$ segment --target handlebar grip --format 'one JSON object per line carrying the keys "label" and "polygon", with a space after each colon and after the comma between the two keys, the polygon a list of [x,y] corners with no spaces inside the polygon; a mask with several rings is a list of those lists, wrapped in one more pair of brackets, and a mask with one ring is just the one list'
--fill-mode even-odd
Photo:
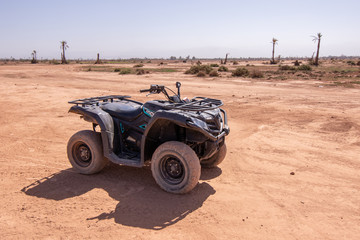
{"label": "handlebar grip", "polygon": [[141,92],[139,93],[145,92],[149,92],[151,90],[149,89],[143,89],[139,91]]}

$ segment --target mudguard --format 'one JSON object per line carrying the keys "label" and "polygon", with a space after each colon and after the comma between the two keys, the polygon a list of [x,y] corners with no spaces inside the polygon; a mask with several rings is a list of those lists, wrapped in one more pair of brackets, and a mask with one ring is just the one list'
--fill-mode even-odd
{"label": "mudguard", "polygon": [[176,110],[172,111],[160,110],[156,112],[147,125],[142,137],[141,144],[141,162],[143,163],[150,158],[149,152],[153,153],[148,149],[153,147],[151,145],[152,140],[150,135],[149,137],[149,132],[152,131],[154,125],[164,120],[175,124],[181,127],[194,130],[200,133],[205,137],[213,141],[217,141],[225,136],[229,133],[229,128],[227,124],[227,118],[224,110],[224,124],[222,133],[217,136],[214,136],[204,129],[204,125],[205,123],[197,119],[182,113]]}
{"label": "mudguard", "polygon": [[112,117],[109,114],[102,110],[98,107],[89,106],[85,107],[77,106],[72,106],[69,111],[70,112],[82,115],[85,121],[91,122],[91,123],[99,125],[101,130],[101,135],[103,143],[104,156],[107,157],[111,154],[113,150],[114,130],[114,125]]}

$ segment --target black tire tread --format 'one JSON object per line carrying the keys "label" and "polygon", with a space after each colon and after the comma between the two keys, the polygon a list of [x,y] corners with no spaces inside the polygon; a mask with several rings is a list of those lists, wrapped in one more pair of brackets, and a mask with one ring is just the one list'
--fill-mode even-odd
{"label": "black tire tread", "polygon": [[[102,145],[101,134],[90,130],[83,130],[76,133],[69,139],[67,147],[67,154],[70,162],[74,169],[78,172],[82,174],[92,174],[96,173],[100,171],[105,167],[108,162],[107,158],[104,158]],[[72,148],[78,141],[82,141],[88,145],[91,151],[92,155],[92,160],[90,165],[86,167],[79,166],[74,159],[72,153]]]}
{"label": "black tire tread", "polygon": [[204,160],[200,162],[201,166],[205,168],[212,168],[218,166],[225,158],[227,152],[227,148],[225,142],[220,148],[218,152],[214,154],[211,158],[207,159]]}
{"label": "black tire tread", "polygon": [[[164,143],[157,148],[153,154],[151,166],[152,174],[155,180],[160,187],[164,190],[168,192],[179,194],[183,194],[188,192],[192,190],[197,184],[200,178],[201,170],[200,162],[195,152],[187,145],[181,142],[174,141],[170,141]],[[181,185],[177,186],[167,184],[166,182],[162,180],[161,174],[158,167],[161,157],[167,154],[174,154],[178,156],[176,157],[182,158],[181,160],[185,166],[184,167],[187,172],[188,176],[184,180]]]}

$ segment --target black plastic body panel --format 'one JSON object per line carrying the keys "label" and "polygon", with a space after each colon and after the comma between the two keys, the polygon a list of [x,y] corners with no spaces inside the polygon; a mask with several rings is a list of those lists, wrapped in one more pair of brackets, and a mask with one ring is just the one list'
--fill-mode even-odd
{"label": "black plastic body panel", "polygon": [[[223,109],[213,107],[206,111],[194,111],[179,109],[179,107],[169,107],[170,103],[166,101],[149,101],[142,105],[142,103],[118,97],[119,100],[114,100],[108,101],[107,98],[92,98],[77,100],[70,102],[77,105],[72,106],[69,111],[81,115],[87,121],[100,126],[104,152],[104,156],[114,163],[138,167],[142,167],[146,161],[150,161],[152,155],[155,150],[161,143],[174,140],[179,141],[188,142],[192,144],[195,151],[200,145],[204,148],[214,148],[212,149],[203,149],[199,159],[211,156],[216,152],[219,145],[224,141],[224,138],[229,132],[226,113]],[[96,99],[101,99],[103,102],[96,102]]]}

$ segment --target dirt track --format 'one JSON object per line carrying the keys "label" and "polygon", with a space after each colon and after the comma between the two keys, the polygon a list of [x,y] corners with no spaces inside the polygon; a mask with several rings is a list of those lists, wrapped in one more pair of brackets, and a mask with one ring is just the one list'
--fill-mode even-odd
{"label": "dirt track", "polygon": [[[1,201],[0,230],[2,239],[33,238],[55,238],[182,239],[360,239],[360,88],[322,87],[321,83],[313,80],[299,81],[273,81],[236,78],[198,78],[178,72],[174,73],[154,73],[147,75],[119,75],[112,72],[89,72],[79,71],[79,65],[38,65],[0,66],[0,111],[0,187]],[[204,95],[222,99],[229,114],[230,134],[227,140],[228,154],[224,162],[218,168],[202,171],[200,184],[188,195],[172,195],[161,190],[156,184],[148,167],[138,169],[110,164],[100,174],[89,176],[80,175],[73,172],[66,156],[66,144],[71,135],[79,130],[91,128],[91,124],[79,119],[77,115],[67,113],[70,106],[67,101],[78,98],[112,94],[127,94],[140,101],[150,100],[137,91],[153,83],[163,84],[172,87],[177,80],[182,82],[184,96]]]}

